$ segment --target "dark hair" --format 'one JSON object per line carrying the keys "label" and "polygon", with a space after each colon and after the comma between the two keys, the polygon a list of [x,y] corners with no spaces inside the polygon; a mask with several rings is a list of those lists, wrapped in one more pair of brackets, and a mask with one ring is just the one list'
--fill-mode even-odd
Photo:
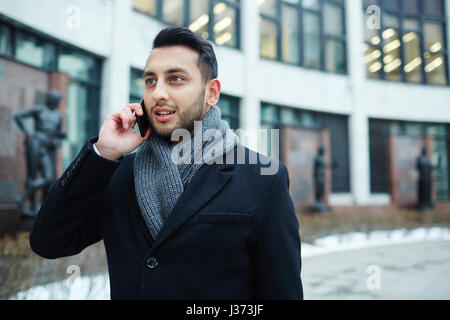
{"label": "dark hair", "polygon": [[217,78],[218,74],[218,67],[216,57],[212,45],[206,40],[205,40],[187,28],[178,26],[171,26],[160,31],[154,40],[153,45],[153,49],[170,46],[181,45],[188,47],[196,51],[199,55],[198,65],[200,69],[204,82]]}

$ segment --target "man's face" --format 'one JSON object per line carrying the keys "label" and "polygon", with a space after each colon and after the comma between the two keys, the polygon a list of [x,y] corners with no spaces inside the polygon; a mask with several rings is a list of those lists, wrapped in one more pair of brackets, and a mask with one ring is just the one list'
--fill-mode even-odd
{"label": "man's face", "polygon": [[175,129],[182,128],[192,131],[194,127],[194,121],[201,120],[209,109],[206,105],[205,100],[206,85],[203,80],[198,64],[199,54],[188,47],[180,46],[170,46],[158,48],[152,51],[147,61],[144,74],[144,80],[146,87],[144,95],[144,100],[149,119],[154,129],[158,135],[168,138]]}

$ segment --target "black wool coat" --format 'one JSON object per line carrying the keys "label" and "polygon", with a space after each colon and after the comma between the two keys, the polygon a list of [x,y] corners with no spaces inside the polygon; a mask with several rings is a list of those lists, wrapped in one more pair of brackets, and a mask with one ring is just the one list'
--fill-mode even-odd
{"label": "black wool coat", "polygon": [[252,151],[238,144],[233,150],[235,157],[240,152],[245,152],[247,164],[219,164],[205,165],[199,169],[186,188],[156,239],[152,239],[137,202],[134,185],[133,163],[135,154],[127,155],[117,162],[107,160],[97,155],[93,149],[94,138],[85,145],[75,160],[52,186],[39,212],[30,235],[30,244],[33,251],[44,258],[53,259],[77,254],[90,245],[103,239],[106,250],[112,299],[303,299],[299,227],[288,188],[289,180],[286,168],[280,161],[277,175],[261,175],[262,163],[249,164],[249,155],[256,155]]}

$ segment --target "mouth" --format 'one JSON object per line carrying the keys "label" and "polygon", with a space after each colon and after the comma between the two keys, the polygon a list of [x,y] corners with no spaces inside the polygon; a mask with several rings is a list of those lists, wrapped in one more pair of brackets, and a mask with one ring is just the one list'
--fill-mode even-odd
{"label": "mouth", "polygon": [[168,108],[161,108],[159,107],[154,110],[154,114],[157,121],[162,122],[167,122],[171,120],[176,112],[176,111],[173,110]]}

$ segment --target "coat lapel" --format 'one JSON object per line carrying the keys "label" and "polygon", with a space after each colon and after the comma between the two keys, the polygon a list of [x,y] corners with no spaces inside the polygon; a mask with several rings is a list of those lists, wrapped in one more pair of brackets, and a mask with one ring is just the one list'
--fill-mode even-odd
{"label": "coat lapel", "polygon": [[151,251],[155,250],[159,246],[168,238],[183,224],[194,214],[198,211],[225,186],[229,181],[233,175],[232,167],[234,165],[224,164],[214,165],[206,165],[196,173],[177,202],[171,214],[160,231],[152,246]]}

